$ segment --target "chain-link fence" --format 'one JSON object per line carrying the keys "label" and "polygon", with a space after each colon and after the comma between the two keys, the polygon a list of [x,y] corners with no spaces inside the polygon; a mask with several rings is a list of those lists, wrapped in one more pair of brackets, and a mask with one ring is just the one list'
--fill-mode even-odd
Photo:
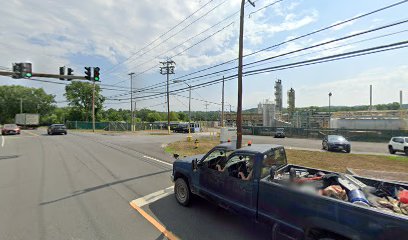
{"label": "chain-link fence", "polygon": [[[126,122],[95,122],[95,129],[99,130],[114,131],[130,131],[131,129],[131,124]],[[141,130],[162,130],[166,129],[166,125],[162,123],[152,123],[142,122],[138,122],[136,123],[135,124],[135,129],[136,131]],[[92,128],[92,122],[86,121],[68,121],[67,120],[66,125],[68,129],[76,129],[91,130]]]}

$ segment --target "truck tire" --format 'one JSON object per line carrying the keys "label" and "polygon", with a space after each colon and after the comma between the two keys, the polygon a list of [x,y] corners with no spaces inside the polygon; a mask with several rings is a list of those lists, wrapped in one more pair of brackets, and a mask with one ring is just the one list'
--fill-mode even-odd
{"label": "truck tire", "polygon": [[351,148],[347,148],[346,151],[346,153],[350,153],[351,152]]}
{"label": "truck tire", "polygon": [[391,154],[395,154],[395,151],[392,146],[389,146],[389,153]]}
{"label": "truck tire", "polygon": [[176,179],[174,189],[176,199],[179,204],[183,206],[188,206],[190,203],[191,196],[191,192],[189,188],[188,184],[182,177]]}
{"label": "truck tire", "polygon": [[407,155],[408,157],[408,147],[405,147],[404,150],[405,155]]}

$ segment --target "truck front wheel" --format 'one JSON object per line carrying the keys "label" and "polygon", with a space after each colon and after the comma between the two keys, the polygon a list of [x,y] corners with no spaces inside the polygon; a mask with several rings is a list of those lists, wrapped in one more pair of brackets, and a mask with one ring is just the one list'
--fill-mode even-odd
{"label": "truck front wheel", "polygon": [[191,194],[189,187],[186,181],[183,178],[179,178],[175,181],[175,185],[174,190],[176,199],[178,203],[184,206],[188,206],[190,202]]}

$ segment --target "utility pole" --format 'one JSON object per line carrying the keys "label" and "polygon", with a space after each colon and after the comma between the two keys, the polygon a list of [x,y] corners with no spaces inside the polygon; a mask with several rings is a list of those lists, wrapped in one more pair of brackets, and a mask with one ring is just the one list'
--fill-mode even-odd
{"label": "utility pole", "polygon": [[329,97],[329,128],[330,128],[331,114],[331,98],[332,94],[330,91],[328,95]]}
{"label": "utility pole", "polygon": [[205,103],[205,105],[204,103],[206,111],[205,116],[205,121],[207,129],[208,129],[208,107],[209,103]]}
{"label": "utility pole", "polygon": [[93,132],[95,132],[95,80],[93,80],[93,84],[92,99],[92,122]]}
{"label": "utility pole", "polygon": [[134,131],[134,119],[133,102],[133,75],[136,73],[132,72],[127,75],[130,75],[130,84],[131,100],[130,104],[131,106],[131,131]]}
{"label": "utility pole", "polygon": [[[244,15],[245,1],[247,0],[242,0],[241,4],[240,17],[240,25],[239,46],[239,54],[238,59],[239,57],[238,66],[238,96],[237,115],[236,119],[237,129],[237,140],[236,147],[237,149],[241,148],[242,144],[242,88],[243,56],[243,42],[244,20]],[[255,7],[255,5],[252,1],[248,0],[249,3],[254,7]]]}
{"label": "utility pole", "polygon": [[20,98],[20,113],[23,113],[23,100],[24,99]]}
{"label": "utility pole", "polygon": [[221,127],[224,127],[224,84],[225,80],[223,75],[222,88],[222,104],[221,119]]}
{"label": "utility pole", "polygon": [[160,73],[163,75],[167,75],[167,107],[168,123],[167,127],[168,129],[168,133],[170,136],[170,113],[169,94],[169,76],[170,74],[174,74],[174,68],[175,62],[171,60],[168,59],[166,62],[159,62],[164,66],[160,67]]}

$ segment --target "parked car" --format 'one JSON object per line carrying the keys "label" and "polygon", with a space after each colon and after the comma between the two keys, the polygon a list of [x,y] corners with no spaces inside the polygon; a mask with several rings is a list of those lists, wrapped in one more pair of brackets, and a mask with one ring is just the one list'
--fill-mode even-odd
{"label": "parked car", "polygon": [[344,137],[339,135],[328,135],[324,137],[322,141],[322,148],[328,151],[335,151],[333,150],[341,151],[345,151],[348,153],[350,153],[351,149],[351,145],[349,141]]}
{"label": "parked car", "polygon": [[49,126],[47,130],[48,135],[60,134],[64,134],[67,135],[67,129],[65,125],[63,124],[53,124]]}
{"label": "parked car", "polygon": [[[198,155],[176,160],[173,164],[173,171],[172,175],[176,201],[183,206],[188,206],[190,202],[194,201],[194,196],[202,197],[228,210],[252,220],[269,225],[271,239],[301,239],[316,240],[329,239],[333,240],[348,239],[370,240],[375,239],[405,239],[408,235],[408,208],[405,204],[405,200],[398,201],[398,196],[408,193],[408,185],[366,178],[288,164],[283,146],[266,144],[256,144],[238,149],[232,144],[225,143],[217,146],[204,155]],[[397,205],[404,208],[404,214],[400,209],[392,208]],[[391,200],[395,205],[390,204]]]}
{"label": "parked car", "polygon": [[275,133],[274,136],[276,138],[285,138],[285,133],[284,128],[277,128]]}
{"label": "parked car", "polygon": [[389,142],[388,146],[389,152],[390,154],[394,154],[397,152],[404,152],[407,156],[408,154],[408,137],[404,137],[402,136],[400,137],[393,137]]}
{"label": "parked car", "polygon": [[20,128],[15,124],[5,124],[2,129],[2,135],[16,134],[20,134],[21,132]]}
{"label": "parked car", "polygon": [[189,132],[188,125],[190,124],[186,123],[188,124],[179,124],[175,127],[173,128],[173,132],[178,133],[187,133]]}

